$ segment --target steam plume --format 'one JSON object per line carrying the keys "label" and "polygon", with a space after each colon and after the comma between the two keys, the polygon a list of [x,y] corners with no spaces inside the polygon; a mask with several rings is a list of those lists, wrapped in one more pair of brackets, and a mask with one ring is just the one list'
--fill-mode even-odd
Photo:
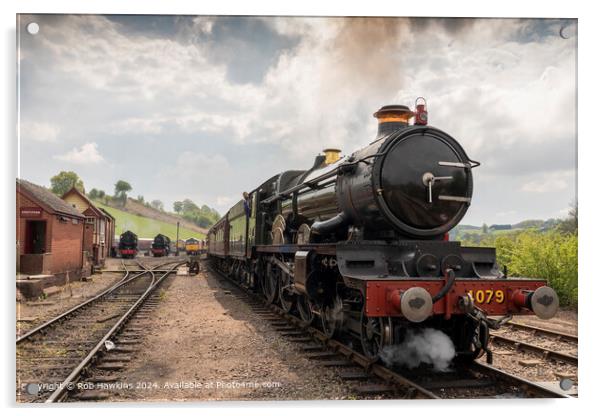
{"label": "steam plume", "polygon": [[453,343],[449,337],[441,331],[430,328],[426,328],[422,330],[410,331],[401,344],[384,347],[381,353],[381,358],[387,366],[400,365],[405,366],[411,369],[418,367],[421,363],[432,364],[437,371],[446,371],[455,355],[455,349]]}

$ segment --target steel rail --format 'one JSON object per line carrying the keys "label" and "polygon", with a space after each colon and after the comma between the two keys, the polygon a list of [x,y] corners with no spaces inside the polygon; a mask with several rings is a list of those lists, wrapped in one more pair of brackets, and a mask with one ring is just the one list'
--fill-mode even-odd
{"label": "steel rail", "polygon": [[164,273],[160,278],[156,279],[155,274],[152,270],[147,271],[152,275],[152,280],[150,285],[142,295],[138,299],[121,317],[77,366],[58,387],[46,401],[46,403],[52,403],[60,401],[71,391],[75,388],[75,384],[80,376],[83,370],[91,363],[98,353],[104,346],[106,341],[115,335],[127,322],[149,296],[167,276],[173,272],[179,265],[179,264],[171,268],[168,272]]}
{"label": "steel rail", "polygon": [[517,350],[521,350],[529,352],[537,353],[542,355],[544,359],[551,359],[575,366],[578,366],[578,357],[568,354],[560,352],[544,347],[539,346],[523,341],[510,338],[494,333],[490,333],[490,340],[493,342],[497,342],[502,344],[514,346]]}
{"label": "steel rail", "polygon": [[[18,344],[29,338],[35,334],[55,323],[63,319],[86,306],[94,302],[95,302],[136,278],[148,272],[144,271],[138,273],[127,270],[127,265],[122,261],[125,271],[124,277],[119,281],[99,294],[75,306],[53,318],[30,330],[26,333],[16,339],[16,344]],[[130,277],[133,272],[135,274]]]}
{"label": "steel rail", "polygon": [[564,340],[577,343],[578,341],[578,336],[566,333],[543,328],[511,321],[510,321],[505,324],[514,328],[527,331],[537,332],[551,336],[557,337],[560,340]]}
{"label": "steel rail", "polygon": [[557,392],[541,385],[537,383],[509,373],[484,363],[474,361],[470,366],[471,369],[483,374],[489,374],[493,376],[503,378],[512,381],[513,385],[520,386],[524,392],[534,399],[535,397],[542,398],[571,398],[570,395]]}

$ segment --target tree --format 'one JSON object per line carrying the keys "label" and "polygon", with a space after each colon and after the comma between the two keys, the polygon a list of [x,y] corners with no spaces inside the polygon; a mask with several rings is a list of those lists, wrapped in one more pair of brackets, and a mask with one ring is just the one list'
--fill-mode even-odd
{"label": "tree", "polygon": [[151,202],[151,206],[157,210],[163,211],[164,209],[164,205],[162,201],[158,200],[154,200],[152,201]]}
{"label": "tree", "polygon": [[98,198],[98,194],[99,192],[96,188],[92,188],[88,194],[88,197],[91,199],[96,199]]}
{"label": "tree", "polygon": [[482,228],[482,232],[483,234],[487,234],[489,231],[489,229],[486,223],[483,223]]}
{"label": "tree", "polygon": [[131,185],[127,182],[122,180],[119,180],[115,185],[115,197],[120,200],[121,200],[124,207],[127,200],[127,192],[131,191],[132,189]]}
{"label": "tree", "polygon": [[175,201],[173,204],[173,206],[174,212],[179,213],[181,213],[183,208],[183,202],[181,201]]}
{"label": "tree", "polygon": [[74,186],[77,189],[82,192],[84,192],[84,186],[83,182],[75,172],[71,171],[61,171],[60,173],[54,176],[50,179],[51,187],[52,192],[61,197]]}
{"label": "tree", "polygon": [[570,210],[569,211],[569,218],[573,221],[575,229],[576,231],[578,228],[578,203],[576,202],[575,201],[572,205]]}
{"label": "tree", "polygon": [[137,198],[137,201],[143,204],[144,204],[145,200],[143,196],[141,195],[140,194]]}
{"label": "tree", "polygon": [[101,190],[99,190],[98,193],[98,198],[101,199],[105,197],[105,191]]}
{"label": "tree", "polygon": [[200,209],[194,202],[189,199],[185,199],[182,203],[182,211],[184,214],[189,213],[200,211]]}
{"label": "tree", "polygon": [[568,213],[568,218],[561,220],[556,229],[562,233],[573,233],[578,234],[578,206],[576,202],[572,204],[571,203],[571,207]]}
{"label": "tree", "polygon": [[208,219],[211,223],[212,224],[216,222],[220,219],[220,215],[219,214],[216,210],[211,208],[206,205],[203,205],[200,210],[201,214]]}

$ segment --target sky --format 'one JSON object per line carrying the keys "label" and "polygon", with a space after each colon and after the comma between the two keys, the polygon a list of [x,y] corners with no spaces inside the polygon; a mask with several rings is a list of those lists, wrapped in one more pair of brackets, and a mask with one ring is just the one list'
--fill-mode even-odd
{"label": "sky", "polygon": [[[315,155],[332,146],[349,154],[373,141],[378,127],[372,113],[385,104],[413,105],[418,96],[426,97],[430,124],[451,134],[481,166],[474,170],[474,194],[463,224],[497,224],[566,216],[571,204],[576,202],[577,148],[576,20],[564,19],[351,18],[81,15],[20,15],[18,32],[19,176],[48,187],[50,177],[62,170],[76,171],[88,190],[95,188],[111,193],[120,178],[132,184],[131,196],[143,195],[147,201],[159,199],[170,209],[174,201],[190,198],[199,205],[206,204],[223,213],[246,192],[280,171],[311,168]],[[31,21],[40,25],[37,34],[30,34],[27,29]]]}

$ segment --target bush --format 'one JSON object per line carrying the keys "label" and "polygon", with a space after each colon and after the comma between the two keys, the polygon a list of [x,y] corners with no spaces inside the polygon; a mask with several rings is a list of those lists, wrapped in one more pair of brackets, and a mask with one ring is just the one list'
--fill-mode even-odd
{"label": "bush", "polygon": [[576,234],[565,234],[555,231],[540,233],[533,231],[526,231],[518,233],[507,235],[481,241],[480,246],[496,246],[498,265],[507,266],[509,276],[519,277],[540,278],[546,279],[551,287],[555,289],[560,299],[561,304],[567,306],[577,306],[578,296],[578,238]]}

